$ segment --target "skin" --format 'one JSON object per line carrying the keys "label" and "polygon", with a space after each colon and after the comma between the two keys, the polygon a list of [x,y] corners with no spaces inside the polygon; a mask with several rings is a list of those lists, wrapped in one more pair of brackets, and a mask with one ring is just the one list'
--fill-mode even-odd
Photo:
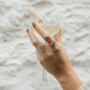
{"label": "skin", "polygon": [[[42,66],[50,73],[56,78],[61,85],[63,89],[64,90],[77,90],[81,87],[82,83],[76,74],[72,67],[70,63],[69,58],[66,52],[63,44],[61,40],[60,33],[61,35],[61,30],[59,30],[59,32],[54,35],[54,39],[46,32],[45,31],[40,24],[33,22],[32,24],[35,29],[39,34],[45,41],[45,43],[40,42],[35,36],[33,32],[31,30],[27,29],[27,33],[29,37],[29,38],[34,46],[35,46],[37,55],[37,57]],[[39,50],[38,47],[41,46],[44,48],[44,51]],[[55,45],[50,46],[51,42],[55,41],[53,40],[57,41],[53,44]]]}

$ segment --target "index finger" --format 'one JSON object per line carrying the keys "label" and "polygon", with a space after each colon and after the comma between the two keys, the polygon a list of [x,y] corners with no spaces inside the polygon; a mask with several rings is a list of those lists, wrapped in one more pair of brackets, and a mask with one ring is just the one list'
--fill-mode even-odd
{"label": "index finger", "polygon": [[41,25],[33,22],[32,24],[35,29],[45,41],[49,44],[50,44],[54,41],[53,40],[43,28]]}

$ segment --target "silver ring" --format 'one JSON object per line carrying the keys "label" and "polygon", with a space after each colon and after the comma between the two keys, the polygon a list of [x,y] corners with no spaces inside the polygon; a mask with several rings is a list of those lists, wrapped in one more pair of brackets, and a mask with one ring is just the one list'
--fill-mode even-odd
{"label": "silver ring", "polygon": [[55,40],[49,44],[51,45],[49,46],[53,46],[54,45],[56,41]]}
{"label": "silver ring", "polygon": [[44,46],[38,46],[38,48],[41,52],[45,52],[45,50]]}

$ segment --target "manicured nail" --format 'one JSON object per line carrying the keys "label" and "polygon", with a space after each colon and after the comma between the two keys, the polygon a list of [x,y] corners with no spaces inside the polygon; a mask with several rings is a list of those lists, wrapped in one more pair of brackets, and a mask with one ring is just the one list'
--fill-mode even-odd
{"label": "manicured nail", "polygon": [[33,21],[32,23],[33,27],[36,27],[36,25]]}
{"label": "manicured nail", "polygon": [[29,29],[26,30],[28,34],[29,30]]}

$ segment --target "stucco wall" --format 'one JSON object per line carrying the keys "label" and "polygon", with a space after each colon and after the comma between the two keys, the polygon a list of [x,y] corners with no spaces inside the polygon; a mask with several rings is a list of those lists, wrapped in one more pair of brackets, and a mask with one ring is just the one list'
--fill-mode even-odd
{"label": "stucco wall", "polygon": [[89,84],[90,86],[90,0],[0,0],[0,90],[35,90],[31,87],[32,79],[34,78],[42,75],[42,69],[38,62],[35,54],[35,50],[28,38],[26,32],[26,27],[27,29],[33,20],[29,15],[27,11],[28,6],[29,7],[33,7],[38,14],[44,18],[47,22],[52,24],[53,23],[60,24],[60,25],[62,29],[62,39],[69,56],[72,64],[78,75],[83,82]]}

